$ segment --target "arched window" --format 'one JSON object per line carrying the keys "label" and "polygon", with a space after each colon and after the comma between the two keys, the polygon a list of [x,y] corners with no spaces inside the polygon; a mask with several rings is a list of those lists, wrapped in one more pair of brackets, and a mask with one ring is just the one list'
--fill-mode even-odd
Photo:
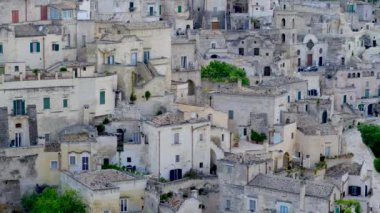
{"label": "arched window", "polygon": [[300,55],[300,50],[298,48],[297,53],[297,55]]}
{"label": "arched window", "polygon": [[319,50],[320,55],[321,54],[323,53],[323,49],[321,47]]}
{"label": "arched window", "polygon": [[351,78],[351,73],[348,73],[348,78]]}
{"label": "arched window", "polygon": [[281,38],[282,43],[286,43],[285,42],[286,37],[284,33],[283,35],[282,33]]}
{"label": "arched window", "polygon": [[357,78],[360,78],[360,73],[357,73]]}
{"label": "arched window", "polygon": [[286,10],[286,4],[284,4],[283,7],[284,10]]}
{"label": "arched window", "polygon": [[354,73],[352,73],[352,78],[355,78],[356,76],[356,74]]}
{"label": "arched window", "polygon": [[282,18],[282,27],[285,27],[286,26],[286,22],[285,18]]}
{"label": "arched window", "polygon": [[374,71],[371,71],[371,76],[374,76]]}

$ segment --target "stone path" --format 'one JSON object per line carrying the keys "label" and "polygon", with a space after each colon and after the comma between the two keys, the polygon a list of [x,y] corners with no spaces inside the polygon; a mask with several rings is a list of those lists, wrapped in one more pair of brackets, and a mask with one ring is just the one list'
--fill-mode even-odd
{"label": "stone path", "polygon": [[[373,170],[373,194],[370,202],[374,213],[380,213],[380,174],[375,171],[373,164],[374,157],[372,153],[362,141],[360,133],[357,129],[352,129],[345,132],[343,136],[343,143],[347,151],[354,153],[353,162],[361,163],[360,164],[364,161],[364,166],[365,168]],[[380,121],[379,119],[379,123],[380,125]]]}

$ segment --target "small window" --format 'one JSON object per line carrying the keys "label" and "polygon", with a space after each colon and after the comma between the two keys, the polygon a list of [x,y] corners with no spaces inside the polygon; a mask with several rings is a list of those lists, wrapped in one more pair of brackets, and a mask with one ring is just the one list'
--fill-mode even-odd
{"label": "small window", "polygon": [[256,200],[254,199],[249,199],[248,201],[248,205],[247,208],[248,206],[248,211],[251,212],[256,212]]}
{"label": "small window", "polygon": [[15,128],[22,128],[22,124],[21,123],[17,123],[16,125],[15,123]]}
{"label": "small window", "polygon": [[128,211],[128,199],[120,199],[120,213],[127,213]]}
{"label": "small window", "polygon": [[75,165],[76,163],[76,156],[72,155],[69,157],[69,164],[71,165]]}
{"label": "small window", "polygon": [[260,48],[254,48],[254,56],[259,56],[260,54]]}
{"label": "small window", "polygon": [[127,157],[127,162],[130,163],[131,163],[131,157]]}
{"label": "small window", "polygon": [[231,174],[232,170],[232,169],[229,165],[227,168],[227,173],[230,174]]}
{"label": "small window", "polygon": [[49,143],[50,141],[50,134],[48,133],[46,133],[44,137],[45,137],[45,143]]}
{"label": "small window", "polygon": [[180,162],[180,155],[176,155],[175,158],[175,162]]}
{"label": "small window", "polygon": [[174,136],[174,144],[179,144],[179,133],[175,133]]}
{"label": "small window", "polygon": [[221,136],[221,140],[223,143],[224,139],[224,134],[222,134]]}
{"label": "small window", "polygon": [[231,210],[231,201],[230,200],[226,200],[225,206],[226,204],[225,209],[227,210]]}
{"label": "small window", "polygon": [[52,51],[54,52],[58,52],[59,50],[59,44],[55,43],[53,43],[52,46]]}
{"label": "small window", "polygon": [[105,92],[106,91],[102,90],[100,92],[100,105],[104,105],[105,103]]}
{"label": "small window", "polygon": [[199,136],[199,141],[203,141],[203,135],[202,132]]}
{"label": "small window", "polygon": [[40,42],[34,41],[30,43],[30,53],[39,53],[40,51]]}
{"label": "small window", "polygon": [[212,49],[216,49],[216,43],[212,42],[214,43],[211,43],[211,47]]}
{"label": "small window", "polygon": [[44,99],[43,97],[43,109],[50,109],[50,98],[49,97],[45,97]]}
{"label": "small window", "polygon": [[19,66],[15,66],[14,68],[16,73],[17,72],[19,71]]}
{"label": "small window", "polygon": [[294,133],[292,131],[291,135],[291,139],[294,139]]}
{"label": "small window", "polygon": [[181,13],[182,11],[182,6],[180,4],[178,7],[178,13]]}
{"label": "small window", "polygon": [[68,100],[69,99],[65,98],[63,100],[63,108],[68,108]]}
{"label": "small window", "polygon": [[200,162],[199,165],[200,168],[203,168],[203,162]]}
{"label": "small window", "polygon": [[50,169],[56,171],[54,170],[58,170],[58,161],[51,161],[50,168]]}
{"label": "small window", "polygon": [[3,44],[1,42],[0,45],[0,55],[2,55],[4,50],[3,48]]}
{"label": "small window", "polygon": [[229,110],[228,112],[228,116],[229,120],[233,120],[234,118],[234,114],[233,110]]}

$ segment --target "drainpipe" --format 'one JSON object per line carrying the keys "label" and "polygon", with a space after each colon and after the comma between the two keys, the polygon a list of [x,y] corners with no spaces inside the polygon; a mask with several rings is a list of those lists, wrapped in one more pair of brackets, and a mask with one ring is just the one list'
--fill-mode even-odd
{"label": "drainpipe", "polygon": [[27,11],[27,0],[25,0],[25,22],[29,21],[28,20],[28,19],[27,16],[28,18]]}
{"label": "drainpipe", "polygon": [[43,37],[42,47],[43,61],[43,69],[45,69],[45,37]]}
{"label": "drainpipe", "polygon": [[232,145],[232,133],[230,130],[230,144],[229,151],[231,154],[231,150],[232,148],[231,149]]}
{"label": "drainpipe", "polygon": [[161,175],[160,174],[160,131],[158,131],[158,177],[159,175],[158,179],[160,179]]}
{"label": "drainpipe", "polygon": [[192,125],[191,128],[191,168],[193,171],[193,165],[194,165],[193,161],[194,163],[193,158],[194,154],[193,156],[194,149],[193,144],[194,138],[193,133],[194,135],[194,129]]}
{"label": "drainpipe", "polygon": [[249,181],[249,165],[247,165],[247,169],[246,182],[247,184]]}

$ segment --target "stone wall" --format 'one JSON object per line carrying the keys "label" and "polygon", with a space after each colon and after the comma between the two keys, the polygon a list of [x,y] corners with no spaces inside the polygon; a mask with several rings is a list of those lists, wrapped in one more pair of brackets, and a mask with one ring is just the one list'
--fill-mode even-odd
{"label": "stone wall", "polygon": [[29,117],[28,121],[29,123],[29,133],[30,145],[37,145],[38,136],[37,121],[37,114],[36,105],[28,105],[27,108],[27,113]]}
{"label": "stone wall", "polygon": [[1,131],[0,138],[0,147],[8,147],[9,145],[9,137],[8,130],[9,132],[8,119],[8,112],[7,107],[1,107],[0,110],[0,133]]}

